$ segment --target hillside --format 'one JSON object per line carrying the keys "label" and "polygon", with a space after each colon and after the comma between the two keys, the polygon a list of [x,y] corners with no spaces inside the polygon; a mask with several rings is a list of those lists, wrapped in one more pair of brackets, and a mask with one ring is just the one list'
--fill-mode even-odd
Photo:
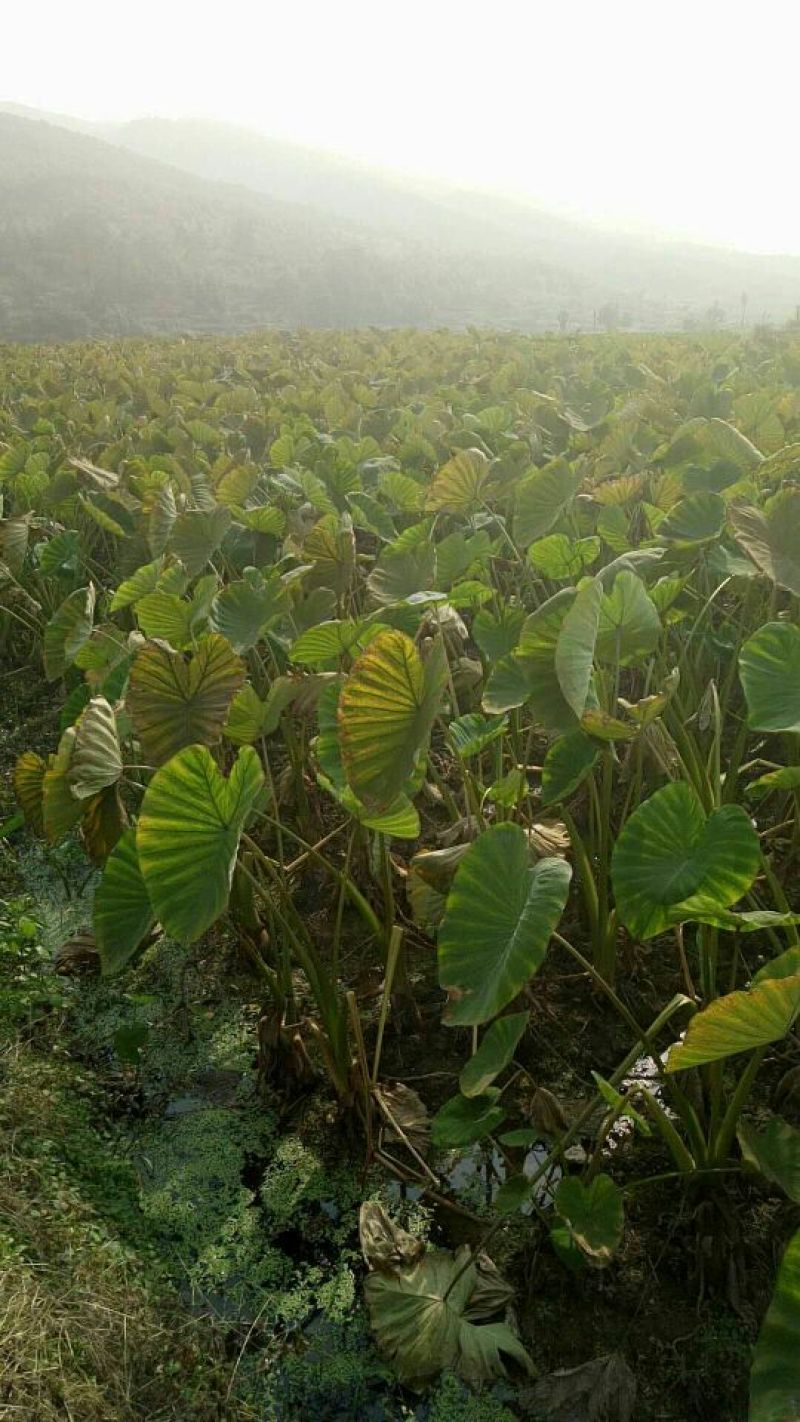
{"label": "hillside", "polygon": [[266,325],[315,326],[491,324],[522,329],[591,329],[595,324],[657,330],[714,321],[738,323],[742,292],[747,294],[749,319],[783,321],[794,314],[800,295],[800,259],[767,257],[619,235],[554,215],[527,203],[375,171],[362,164],[218,123],[150,119],[105,126],[0,104],[0,340],[51,340],[157,332],[237,332]]}

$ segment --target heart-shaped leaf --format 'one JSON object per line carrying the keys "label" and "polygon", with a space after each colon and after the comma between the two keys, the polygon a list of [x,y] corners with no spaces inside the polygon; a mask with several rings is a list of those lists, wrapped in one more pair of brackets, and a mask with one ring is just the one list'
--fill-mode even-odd
{"label": "heart-shaped leaf", "polygon": [[568,1176],[562,1179],[557,1188],[555,1198],[555,1210],[565,1222],[573,1240],[594,1267],[603,1267],[609,1263],[621,1241],[624,1224],[624,1214],[622,1194],[610,1176],[598,1173],[587,1186],[578,1177]]}
{"label": "heart-shaped leaf", "polygon": [[123,765],[114,710],[104,697],[94,697],[82,713],[76,727],[76,736],[68,776],[73,795],[80,799],[87,799],[96,795],[106,787],[116,784],[122,773]]}
{"label": "heart-shaped leaf", "polygon": [[112,974],[121,970],[131,958],[151,928],[155,917],[140,868],[136,845],[136,830],[131,828],[124,832],[107,860],[94,900],[93,926],[103,973]]}
{"label": "heart-shaped leaf", "polygon": [[744,645],[740,654],[739,669],[748,709],[748,723],[751,729],[770,732],[800,732],[800,628],[788,623],[772,622],[761,627]]}
{"label": "heart-shaped leaf", "polygon": [[520,826],[506,823],[492,826],[469,847],[456,872],[439,938],[438,953],[440,985],[450,996],[446,1019],[451,1025],[477,1025],[492,1019],[516,996],[539,968],[566,902],[571,875],[570,866],[560,858],[544,858],[531,867],[528,839]]}
{"label": "heart-shaped leaf", "polygon": [[519,547],[527,547],[552,529],[581,486],[584,476],[580,469],[571,467],[566,460],[558,458],[527,477],[517,486],[513,527],[515,541]]}
{"label": "heart-shaped leaf", "polygon": [[472,448],[457,451],[451,459],[437,471],[432,480],[426,500],[426,508],[431,511],[468,514],[481,506],[483,487],[488,476],[490,466],[486,455],[479,449]]}
{"label": "heart-shaped leaf", "polygon": [[542,768],[542,806],[550,806],[564,802],[577,790],[594,768],[600,757],[600,749],[581,730],[554,741],[547,751]]}
{"label": "heart-shaped leaf", "polygon": [[43,636],[43,647],[45,674],[49,681],[57,680],[73,662],[79,650],[91,636],[96,595],[94,586],[90,585],[68,595],[53,615],[45,628]]}
{"label": "heart-shaped leaf", "polygon": [[730,509],[730,518],[736,538],[762,573],[780,587],[800,596],[800,489],[788,488],[781,491],[766,504],[763,511],[751,506],[735,505]]}
{"label": "heart-shaped leaf", "polygon": [[784,1038],[800,1010],[800,976],[761,980],[749,990],[734,992],[715,1000],[691,1019],[683,1040],[670,1049],[666,1071],[673,1072],[702,1065],[763,1046]]}
{"label": "heart-shaped leaf", "polygon": [[252,747],[242,747],[228,779],[223,778],[206,746],[194,745],[183,749],[155,774],[145,793],[136,834],[136,845],[141,873],[155,913],[167,933],[188,944],[194,941],[220,916],[227,904],[241,832],[262,787],[264,779],[260,761]]}
{"label": "heart-shaped leaf", "polygon": [[631,933],[644,940],[675,924],[727,908],[748,891],[762,863],[759,838],[749,818],[740,806],[727,805],[706,817],[694,790],[684,782],[675,782],[656,792],[631,815],[617,841],[612,858],[612,877],[619,916]]}
{"label": "heart-shaped leaf", "polygon": [[211,634],[202,641],[190,660],[161,643],[148,643],[138,654],[131,670],[126,706],[148,762],[157,765],[162,764],[183,747],[198,743],[212,745],[219,741],[232,700],[245,678],[245,666],[220,634]]}
{"label": "heart-shaped leaf", "polygon": [[434,1145],[441,1149],[461,1149],[477,1142],[491,1134],[506,1119],[506,1113],[499,1101],[499,1090],[491,1088],[480,1094],[473,1094],[470,1099],[462,1093],[446,1101],[431,1121],[431,1138]]}
{"label": "heart-shaped leaf", "polygon": [[441,641],[437,640],[428,661],[424,665],[412,641],[403,633],[387,630],[376,637],[352,668],[339,696],[338,719],[342,760],[351,790],[368,809],[387,809],[405,787],[427,746],[433,721],[437,713],[446,672],[446,660]]}

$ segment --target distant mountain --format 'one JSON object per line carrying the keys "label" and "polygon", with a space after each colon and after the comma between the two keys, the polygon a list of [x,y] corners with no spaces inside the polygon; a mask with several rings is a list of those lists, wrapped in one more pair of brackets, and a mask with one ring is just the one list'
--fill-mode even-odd
{"label": "distant mountain", "polygon": [[645,329],[714,322],[738,323],[744,292],[749,320],[786,320],[800,301],[800,258],[775,258],[616,234],[555,215],[528,203],[375,170],[363,164],[217,122],[143,119],[123,124],[95,124],[0,103],[0,339],[46,340],[168,331],[236,331],[264,325],[435,325],[492,324],[532,330],[622,325]]}

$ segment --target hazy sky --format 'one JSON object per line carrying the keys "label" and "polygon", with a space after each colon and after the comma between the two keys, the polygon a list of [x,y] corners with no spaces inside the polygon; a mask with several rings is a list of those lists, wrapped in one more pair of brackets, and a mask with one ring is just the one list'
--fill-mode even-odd
{"label": "hazy sky", "polygon": [[136,0],[33,0],[3,8],[3,98],[91,118],[204,116],[224,119],[400,168],[529,195],[546,203],[599,218],[716,240],[756,250],[800,252],[800,201],[797,194],[800,8],[791,0],[741,4],[734,0],[462,0],[215,0]]}

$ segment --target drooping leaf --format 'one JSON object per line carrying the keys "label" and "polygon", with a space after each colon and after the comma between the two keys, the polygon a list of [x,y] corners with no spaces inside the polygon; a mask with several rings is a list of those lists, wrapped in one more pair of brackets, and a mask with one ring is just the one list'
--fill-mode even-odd
{"label": "drooping leaf", "polygon": [[80,799],[88,799],[119,780],[123,768],[115,711],[104,697],[94,697],[82,713],[76,727],[76,734],[68,776],[73,795]]}
{"label": "drooping leaf", "polygon": [[43,636],[43,646],[45,673],[49,681],[57,680],[73,662],[77,653],[91,635],[96,595],[95,587],[91,583],[88,587],[79,589],[67,596],[53,615],[45,628]]}
{"label": "drooping leaf", "polygon": [[428,661],[424,665],[412,641],[401,632],[387,631],[378,635],[355,663],[340,693],[338,716],[342,758],[350,788],[368,808],[386,809],[403,789],[427,745],[443,687],[446,669],[444,650],[438,638]]}
{"label": "drooping leaf", "polygon": [[156,772],[145,793],[136,832],[136,845],[140,869],[154,911],[167,933],[185,943],[194,942],[226,908],[241,832],[263,785],[263,770],[253,747],[242,747],[228,779],[222,776],[206,746],[191,745],[178,752]]}
{"label": "drooping leaf", "polygon": [[477,1025],[492,1019],[517,995],[540,966],[566,902],[571,872],[565,860],[545,857],[531,867],[528,840],[521,827],[508,823],[492,826],[470,846],[456,872],[439,938],[438,952],[440,985],[451,996],[446,1019],[452,1025]]}
{"label": "drooping leaf", "polygon": [[418,1387],[445,1369],[454,1370],[476,1387],[506,1374],[501,1355],[509,1355],[531,1373],[534,1367],[521,1344],[506,1324],[473,1322],[466,1314],[478,1284],[478,1272],[467,1245],[462,1247],[453,1255],[444,1251],[429,1251],[417,1262],[405,1267],[370,1272],[364,1284],[371,1325],[379,1346],[402,1382]]}
{"label": "drooping leaf", "polygon": [[58,843],[79,820],[83,812],[83,804],[73,796],[68,776],[76,737],[75,727],[69,727],[62,735],[55,755],[50,755],[43,779],[43,821],[45,836],[51,844]]}
{"label": "drooping leaf", "polygon": [[772,622],[763,626],[745,642],[740,655],[739,669],[748,709],[748,723],[751,729],[772,732],[800,732],[800,628],[788,623]]}
{"label": "drooping leaf", "polygon": [[120,971],[128,962],[152,927],[155,917],[140,869],[136,845],[136,830],[130,827],[123,834],[107,860],[94,900],[93,925],[103,973],[112,974]]}
{"label": "drooping leaf", "polygon": [[468,713],[452,720],[448,727],[448,736],[458,756],[462,759],[468,759],[479,754],[488,746],[504,734],[508,727],[506,717],[488,718],[476,713]]}
{"label": "drooping leaf", "polygon": [[773,1296],[757,1340],[750,1380],[750,1402],[748,1422],[796,1422],[800,1396],[800,1231],[791,1238],[783,1256]]}
{"label": "drooping leaf", "polygon": [[596,579],[583,587],[564,617],[558,636],[555,652],[555,667],[562,694],[576,717],[580,718],[585,710],[590,688],[597,637],[604,594],[600,581]]}
{"label": "drooping leaf", "polygon": [[91,861],[98,866],[104,864],[127,826],[128,820],[120,795],[118,785],[114,784],[106,787],[91,798],[85,801],[81,827],[84,844]]}
{"label": "drooping leaf", "polygon": [[800,977],[765,979],[746,991],[737,991],[716,999],[691,1019],[684,1038],[670,1049],[667,1065],[667,1072],[683,1070],[767,1045],[784,1038],[800,1010]]}
{"label": "drooping leaf", "polygon": [[762,573],[778,586],[800,596],[800,489],[787,488],[781,491],[768,502],[763,511],[748,505],[732,505],[730,517],[736,539]]}
{"label": "drooping leaf", "polygon": [[518,1044],[527,1026],[529,1013],[523,1012],[500,1017],[489,1027],[481,1040],[478,1049],[461,1070],[458,1085],[463,1096],[468,1097],[480,1096],[506,1068],[512,1060]]}
{"label": "drooping leaf", "polygon": [[615,845],[612,860],[612,879],[620,919],[638,938],[649,938],[674,924],[730,907],[748,891],[762,863],[759,837],[743,808],[728,804],[706,817],[694,790],[684,782],[675,782],[657,791],[629,817]]}
{"label": "drooping leaf", "polygon": [[46,761],[33,751],[25,751],[17,759],[13,774],[13,783],[16,800],[23,812],[26,821],[34,832],[39,835],[44,834],[43,809],[43,786],[46,769]]}
{"label": "drooping leaf", "polygon": [[149,763],[160,765],[181,748],[198,743],[213,745],[219,741],[232,700],[245,679],[245,667],[223,636],[212,634],[203,640],[190,660],[161,643],[148,643],[138,654],[131,670],[126,706]]}

